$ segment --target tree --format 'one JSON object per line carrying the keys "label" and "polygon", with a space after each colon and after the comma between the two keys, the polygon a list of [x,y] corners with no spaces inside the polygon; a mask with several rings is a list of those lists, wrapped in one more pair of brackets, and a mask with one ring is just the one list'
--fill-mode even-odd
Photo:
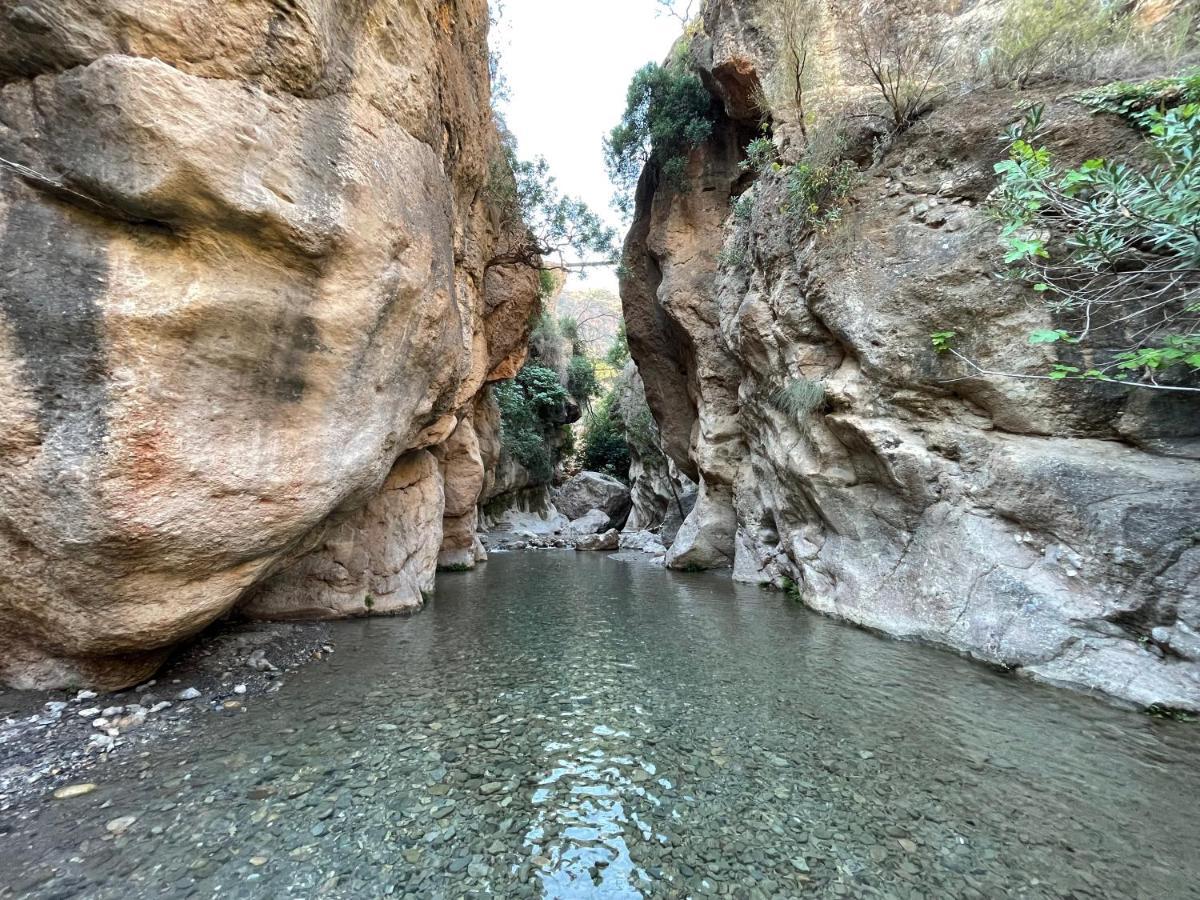
{"label": "tree", "polygon": [[623,426],[617,414],[617,396],[615,391],[609,391],[586,418],[580,461],[584,468],[590,471],[602,472],[624,480],[628,479],[631,457]]}
{"label": "tree", "polygon": [[594,253],[610,263],[616,256],[616,230],[608,225],[580,199],[562,195],[545,159],[540,157],[531,161],[518,159],[515,142],[507,133],[492,164],[486,192],[499,214],[498,229],[502,236],[500,244],[489,265],[522,265],[542,269],[546,258],[553,257],[558,260],[555,268],[570,268],[572,264],[564,259],[568,253],[580,259]]}
{"label": "tree", "polygon": [[698,0],[656,0],[659,15],[667,15],[678,20],[685,28],[693,19],[693,12]]}
{"label": "tree", "polygon": [[714,122],[711,97],[698,76],[685,68],[684,61],[677,59],[665,67],[651,62],[636,73],[627,91],[627,105],[621,121],[611,132],[605,143],[606,163],[610,177],[619,189],[615,205],[624,212],[629,212],[631,197],[644,166],[653,166],[666,185],[678,191],[685,187],[685,171],[691,150],[711,137]]}
{"label": "tree", "polygon": [[765,19],[775,47],[777,61],[768,78],[768,97],[774,107],[786,106],[794,111],[803,138],[807,140],[810,95],[814,88],[818,46],[824,25],[824,3],[820,0],[770,0],[765,9]]}

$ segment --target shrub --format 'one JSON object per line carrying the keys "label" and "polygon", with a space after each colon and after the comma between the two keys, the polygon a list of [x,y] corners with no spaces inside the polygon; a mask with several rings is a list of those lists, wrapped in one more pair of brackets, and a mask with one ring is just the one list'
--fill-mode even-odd
{"label": "shrub", "polygon": [[1141,114],[1153,109],[1169,109],[1192,103],[1200,103],[1200,69],[1195,69],[1180,76],[1161,78],[1139,83],[1118,82],[1085,92],[1078,97],[1079,101],[1094,109],[1120,115],[1136,126],[1145,127],[1146,121]]}
{"label": "shrub", "polygon": [[921,0],[837,0],[833,6],[843,26],[846,56],[864,72],[886,105],[891,128],[900,133],[931,108],[942,88],[942,81],[951,59],[947,29],[942,19]]}
{"label": "shrub", "polygon": [[774,46],[775,65],[768,74],[764,88],[766,100],[773,112],[789,111],[793,113],[802,135],[806,139],[811,104],[809,99],[819,84],[817,65],[819,58],[819,44],[824,28],[825,0],[768,0],[763,6],[763,17],[767,31]]}
{"label": "shrub", "polygon": [[762,173],[771,166],[777,164],[778,158],[777,150],[773,141],[769,136],[763,136],[755,139],[746,146],[746,159],[739,164],[740,170],[756,173]]}
{"label": "shrub", "polygon": [[[515,140],[500,122],[502,141],[491,161],[485,193],[497,215],[500,240],[489,265],[517,265],[534,267],[549,275],[543,265],[543,258],[570,252],[579,258],[596,255],[605,260],[615,258],[616,231],[608,225],[581,200],[562,195],[545,159],[522,160],[518,157]],[[549,296],[557,287],[539,274],[539,287]]]}
{"label": "shrub", "polygon": [[1077,345],[1091,361],[1087,368],[1058,363],[1046,378],[1092,378],[1154,389],[1195,391],[1200,389],[1158,382],[1164,370],[1200,370],[1200,164],[1200,104],[1188,104],[1168,110],[1151,109],[1132,115],[1147,132],[1155,162],[1147,168],[1096,158],[1075,169],[1057,166],[1046,146],[1037,145],[1042,107],[1031,108],[1024,122],[1010,130],[1010,156],[995,166],[1001,180],[993,199],[1013,275],[1030,283],[1070,327],[1042,330],[1030,336],[1031,343]]}
{"label": "shrub", "polygon": [[710,96],[697,75],[687,70],[680,60],[666,66],[650,63],[636,73],[628,89],[627,106],[620,123],[612,130],[605,143],[605,157],[610,178],[619,187],[615,205],[627,212],[643,166],[653,166],[666,186],[674,191],[685,188],[684,174],[691,150],[709,138],[713,125]]}
{"label": "shrub", "polygon": [[623,319],[619,323],[614,341],[606,355],[606,361],[615,368],[622,369],[629,362],[630,354],[626,325]]}
{"label": "shrub", "polygon": [[553,271],[542,267],[538,272],[538,295],[541,300],[545,301],[554,296],[558,289],[559,283]]}
{"label": "shrub", "polygon": [[786,203],[784,209],[788,221],[796,231],[822,230],[840,220],[843,206],[858,182],[858,167],[851,161],[844,158],[846,140],[833,124],[813,132],[803,157],[794,165],[785,170]]}
{"label": "shrub", "polygon": [[524,367],[514,380],[496,385],[493,391],[501,413],[501,440],[503,448],[539,481],[548,481],[553,475],[554,462],[549,452],[547,438],[561,418],[567,393],[554,370],[534,364]]}
{"label": "shrub", "polygon": [[585,469],[605,473],[624,480],[628,479],[631,458],[624,430],[615,410],[617,396],[615,391],[610,391],[596,405],[586,419],[582,444],[581,462]]}
{"label": "shrub", "polygon": [[1024,88],[1035,77],[1059,74],[1075,74],[1096,56],[1100,50],[1117,42],[1130,34],[1128,16],[1113,5],[1099,0],[1011,0],[993,39],[994,47],[984,62],[996,83]]}
{"label": "shrub", "polygon": [[576,354],[571,359],[568,365],[567,378],[567,391],[580,407],[588,406],[592,398],[599,396],[601,389],[597,376],[594,362],[586,355]]}

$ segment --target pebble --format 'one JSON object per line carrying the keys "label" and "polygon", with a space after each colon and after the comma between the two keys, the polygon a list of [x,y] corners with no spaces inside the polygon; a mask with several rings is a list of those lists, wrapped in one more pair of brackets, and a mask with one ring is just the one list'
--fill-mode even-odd
{"label": "pebble", "polygon": [[136,822],[138,817],[133,815],[127,815],[109,820],[105,827],[109,833],[118,836],[123,834]]}
{"label": "pebble", "polygon": [[55,799],[68,799],[89,794],[96,790],[97,785],[93,783],[81,783],[62,787],[54,791],[53,795]]}
{"label": "pebble", "polygon": [[200,691],[193,687],[188,687],[177,694],[177,700],[182,701],[188,701],[200,698],[202,696]]}

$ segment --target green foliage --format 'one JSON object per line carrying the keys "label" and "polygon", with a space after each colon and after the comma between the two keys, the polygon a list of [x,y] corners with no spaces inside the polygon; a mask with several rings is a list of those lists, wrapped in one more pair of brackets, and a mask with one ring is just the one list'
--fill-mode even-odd
{"label": "green foliage", "polygon": [[548,300],[554,295],[558,288],[558,280],[552,271],[541,267],[538,271],[538,298],[544,301]]}
{"label": "green foliage", "polygon": [[615,338],[605,357],[607,362],[616,369],[622,369],[630,359],[630,352],[628,342],[626,322],[622,319],[619,324]]}
{"label": "green foliage", "polygon": [[369,593],[364,596],[364,603],[365,607],[369,610],[373,609],[375,605],[374,597]]}
{"label": "green foliage", "polygon": [[1093,378],[1161,389],[1196,390],[1157,382],[1157,374],[1175,367],[1200,369],[1197,343],[1200,339],[1200,104],[1187,104],[1170,109],[1130,110],[1129,114],[1146,133],[1153,162],[1143,167],[1097,158],[1075,168],[1059,167],[1037,137],[1043,114],[1041,107],[1030,108],[1023,122],[1010,130],[1010,157],[994,166],[1001,179],[992,206],[1002,225],[1002,238],[1012,275],[1031,284],[1059,315],[1072,318],[1074,327],[1039,331],[1033,337],[1034,343],[1079,343],[1093,357],[1089,369],[1058,365],[1049,375],[1053,378]]}
{"label": "green foliage", "polygon": [[783,387],[771,395],[771,403],[782,412],[794,419],[797,423],[801,423],[811,414],[823,406],[826,398],[824,386],[820,382],[804,378],[794,378],[788,380]]}
{"label": "green foliage", "polygon": [[754,206],[754,197],[752,193],[747,192],[738,197],[733,206],[733,213],[735,221],[740,222],[747,222],[752,218]]}
{"label": "green foliage", "polygon": [[1037,77],[1076,73],[1102,50],[1117,43],[1130,34],[1130,24],[1127,13],[1117,5],[1096,0],[1011,0],[992,40],[993,47],[985,59],[985,65],[996,83],[1023,88]]}
{"label": "green foliage", "polygon": [[[580,199],[562,195],[545,159],[523,160],[518,157],[515,140],[502,128],[502,143],[491,163],[486,190],[488,199],[498,215],[501,240],[492,264],[508,264],[538,267],[543,273],[542,261],[544,257],[570,252],[579,257],[597,255],[606,260],[616,257],[616,230],[610,227]],[[555,288],[540,273],[538,286],[549,296]]]}
{"label": "green foliage", "polygon": [[624,480],[628,479],[631,461],[629,448],[623,428],[615,409],[617,398],[615,391],[610,391],[595,406],[586,419],[580,461],[586,470],[605,473]]}
{"label": "green foliage", "polygon": [[930,334],[931,343],[935,351],[939,354],[949,352],[952,348],[952,343],[957,335],[955,331],[940,331]]}
{"label": "green foliage", "polygon": [[1200,69],[1196,69],[1179,76],[1161,78],[1143,82],[1118,82],[1083,93],[1077,99],[1082,103],[1094,109],[1119,115],[1136,125],[1141,125],[1147,121],[1143,114],[1150,110],[1165,110],[1193,103],[1200,103]]}
{"label": "green foliage", "polygon": [[568,365],[567,380],[567,391],[580,407],[587,406],[592,398],[599,396],[601,389],[596,374],[595,364],[588,356],[581,354],[575,354],[571,359]]}
{"label": "green foliage", "polygon": [[757,173],[761,173],[771,166],[777,164],[778,156],[777,149],[771,137],[764,136],[755,139],[746,146],[746,158],[738,165],[741,170]]}
{"label": "green foliage", "polygon": [[665,67],[651,62],[636,73],[628,89],[627,106],[620,123],[611,132],[605,142],[605,157],[609,176],[618,189],[616,204],[621,211],[629,212],[634,191],[643,166],[653,166],[665,186],[678,192],[686,188],[685,171],[691,150],[708,139],[713,127],[712,101],[698,76],[686,69],[680,60]]}
{"label": "green foliage", "polygon": [[494,393],[501,412],[501,437],[503,448],[538,480],[548,481],[553,473],[553,461],[547,448],[547,436],[561,419],[567,393],[554,370],[535,364],[525,366],[515,379],[495,386]]}
{"label": "green foliage", "polygon": [[858,167],[850,160],[840,159],[824,162],[811,156],[788,169],[786,176],[787,201],[785,211],[790,223],[799,230],[823,230],[840,221],[844,204],[858,182]]}
{"label": "green foliage", "polygon": [[744,266],[747,260],[747,249],[744,241],[735,241],[722,249],[719,253],[717,259],[719,266],[724,269],[738,269]]}

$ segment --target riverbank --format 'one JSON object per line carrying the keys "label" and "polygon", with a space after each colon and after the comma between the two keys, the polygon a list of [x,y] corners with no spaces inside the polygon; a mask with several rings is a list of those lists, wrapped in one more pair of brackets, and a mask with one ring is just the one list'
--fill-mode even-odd
{"label": "riverbank", "polygon": [[299,624],[230,622],[209,630],[175,654],[155,678],[135,688],[109,693],[89,691],[0,691],[0,815],[23,801],[41,796],[81,794],[139,760],[170,745],[186,742],[194,728],[203,727],[206,716],[236,716],[244,713],[255,700],[281,690],[287,675],[303,666],[325,659],[334,652],[327,623]]}

